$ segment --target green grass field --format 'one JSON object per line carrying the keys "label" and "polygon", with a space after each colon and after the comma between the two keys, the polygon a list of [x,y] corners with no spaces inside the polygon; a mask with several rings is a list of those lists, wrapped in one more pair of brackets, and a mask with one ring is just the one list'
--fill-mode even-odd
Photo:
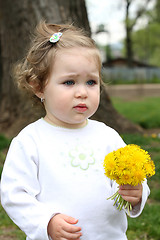
{"label": "green grass field", "polygon": [[123,136],[122,136],[127,144],[132,143],[134,143],[140,146],[149,152],[155,164],[156,168],[156,173],[152,178],[148,179],[148,184],[150,188],[151,192],[151,193],[148,200],[146,205],[141,215],[137,218],[128,218],[129,227],[128,228],[127,235],[129,240],[159,240],[160,238],[160,210],[159,212],[160,206],[160,138],[156,137],[158,138],[147,137],[139,135],[125,135]]}
{"label": "green grass field", "polygon": [[148,129],[153,128],[160,128],[160,98],[156,97],[151,97],[153,98],[144,98],[141,100],[127,101],[120,98],[112,98],[112,102],[115,108],[123,115],[130,120],[137,124],[138,124],[144,128]]}
{"label": "green grass field", "polygon": [[[156,174],[152,178],[148,179],[148,184],[151,190],[151,193],[142,214],[137,218],[133,219],[128,217],[128,230],[127,232],[128,240],[159,240],[160,238],[160,199],[160,140],[159,135],[153,137],[151,136],[131,134],[125,134],[121,136],[127,144],[133,143],[138,145],[149,152],[155,164],[156,168]],[[160,98],[154,98],[148,99],[148,98],[142,101],[124,102],[119,99],[112,99],[114,104],[117,109],[127,117],[137,123],[142,123],[147,128],[160,128],[160,115],[159,110],[160,102]],[[16,227],[5,213],[0,205],[0,239],[13,240],[25,240],[25,235]],[[2,171],[4,159],[10,142],[9,140],[2,136],[0,136],[0,172]]]}
{"label": "green grass field", "polygon": [[[140,145],[141,147],[149,152],[156,166],[156,174],[150,179],[148,181],[151,191],[148,201],[143,212],[139,217],[134,219],[128,218],[128,222],[129,224],[127,234],[129,240],[160,240],[160,210],[159,212],[160,206],[160,132],[155,135],[151,136],[133,135],[126,135],[122,136],[127,144],[134,143]],[[126,101],[120,98],[112,98],[112,102],[115,108],[123,115],[130,120],[146,129],[151,129],[155,128],[160,129],[160,98],[154,97],[150,97],[146,98],[141,99],[143,100]]]}
{"label": "green grass field", "polygon": [[[1,205],[0,206],[0,240],[6,239],[7,240],[25,240],[25,236],[23,232],[12,222],[3,209]],[[0,136],[0,177],[2,172],[3,166],[3,162],[4,164],[6,154],[10,143],[10,140],[1,135]]]}

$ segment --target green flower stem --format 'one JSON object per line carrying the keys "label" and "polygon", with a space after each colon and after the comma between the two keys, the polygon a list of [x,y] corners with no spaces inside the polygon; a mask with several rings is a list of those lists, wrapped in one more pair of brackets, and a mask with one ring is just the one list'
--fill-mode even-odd
{"label": "green flower stem", "polygon": [[111,196],[112,197],[107,198],[107,200],[112,199],[110,200],[115,200],[114,204],[112,205],[115,206],[117,202],[118,205],[117,208],[120,212],[124,206],[124,209],[127,209],[129,217],[130,215],[130,211],[132,211],[132,207],[131,203],[128,202],[124,200],[120,194],[119,195],[118,190],[116,193]]}
{"label": "green flower stem", "polygon": [[118,190],[116,193],[111,196],[112,197],[107,198],[107,201],[109,199],[113,200],[115,197],[119,195]]}

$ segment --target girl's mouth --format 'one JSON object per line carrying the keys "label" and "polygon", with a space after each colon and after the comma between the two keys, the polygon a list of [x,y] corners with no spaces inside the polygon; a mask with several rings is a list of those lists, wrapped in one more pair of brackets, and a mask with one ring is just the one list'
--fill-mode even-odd
{"label": "girl's mouth", "polygon": [[77,110],[75,111],[82,113],[86,112],[88,108],[87,107],[85,104],[79,104],[73,108]]}

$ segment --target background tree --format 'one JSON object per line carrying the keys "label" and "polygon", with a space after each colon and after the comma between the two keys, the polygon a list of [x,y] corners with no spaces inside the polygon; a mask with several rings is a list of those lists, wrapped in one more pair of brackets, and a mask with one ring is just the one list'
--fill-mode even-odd
{"label": "background tree", "polygon": [[[8,133],[11,136],[15,135],[22,128],[29,123],[42,116],[42,112],[36,111],[19,93],[12,80],[10,73],[12,64],[23,58],[30,37],[30,33],[40,20],[44,19],[48,22],[61,23],[74,23],[74,24],[84,28],[90,33],[90,29],[87,14],[85,3],[85,0],[36,0],[32,1],[26,0],[4,0],[6,1],[0,0],[0,51],[1,74],[0,83],[0,132]],[[140,131],[138,127],[131,123],[116,112],[112,105],[105,88],[103,88],[101,103],[99,109],[93,118],[103,121],[120,132]]]}
{"label": "background tree", "polygon": [[155,66],[160,66],[160,43],[159,39],[160,35],[160,23],[153,22],[155,23],[149,23],[146,27],[135,32],[133,34],[132,38],[134,42],[133,47],[133,51],[134,49],[136,59],[145,63]]}
{"label": "background tree", "polygon": [[160,1],[158,0],[157,0],[153,8],[153,9],[148,10],[146,13],[146,24],[139,29],[140,30],[135,31],[132,33],[133,47],[133,51],[135,54],[136,59],[137,59],[148,64],[155,66],[160,66],[160,43],[159,39],[160,35],[160,17],[159,13],[160,9]]}
{"label": "background tree", "polygon": [[149,12],[151,17],[150,20],[150,22],[155,22],[160,24],[160,13],[159,15],[160,11],[160,1],[158,0],[156,0],[155,6],[154,6],[153,10],[152,10]]}
{"label": "background tree", "polygon": [[128,66],[131,67],[132,65],[133,58],[134,56],[133,51],[133,47],[132,34],[135,27],[139,18],[143,16],[146,12],[149,4],[152,0],[146,0],[142,1],[142,0],[138,2],[136,9],[134,13],[134,17],[131,17],[130,11],[133,4],[135,4],[135,0],[124,0],[125,2],[125,22],[126,38],[125,43],[126,53],[126,57],[128,62]]}

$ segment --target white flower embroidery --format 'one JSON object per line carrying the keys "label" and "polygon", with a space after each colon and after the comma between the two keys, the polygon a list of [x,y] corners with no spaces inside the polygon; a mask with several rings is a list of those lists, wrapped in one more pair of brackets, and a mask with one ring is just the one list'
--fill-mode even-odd
{"label": "white flower embroidery", "polygon": [[77,167],[79,166],[82,170],[86,170],[90,167],[88,166],[91,165],[95,164],[95,160],[93,156],[93,152],[91,150],[81,147],[76,147],[76,148],[70,151],[69,156],[70,156],[72,160],[71,159],[71,164],[73,167]]}

